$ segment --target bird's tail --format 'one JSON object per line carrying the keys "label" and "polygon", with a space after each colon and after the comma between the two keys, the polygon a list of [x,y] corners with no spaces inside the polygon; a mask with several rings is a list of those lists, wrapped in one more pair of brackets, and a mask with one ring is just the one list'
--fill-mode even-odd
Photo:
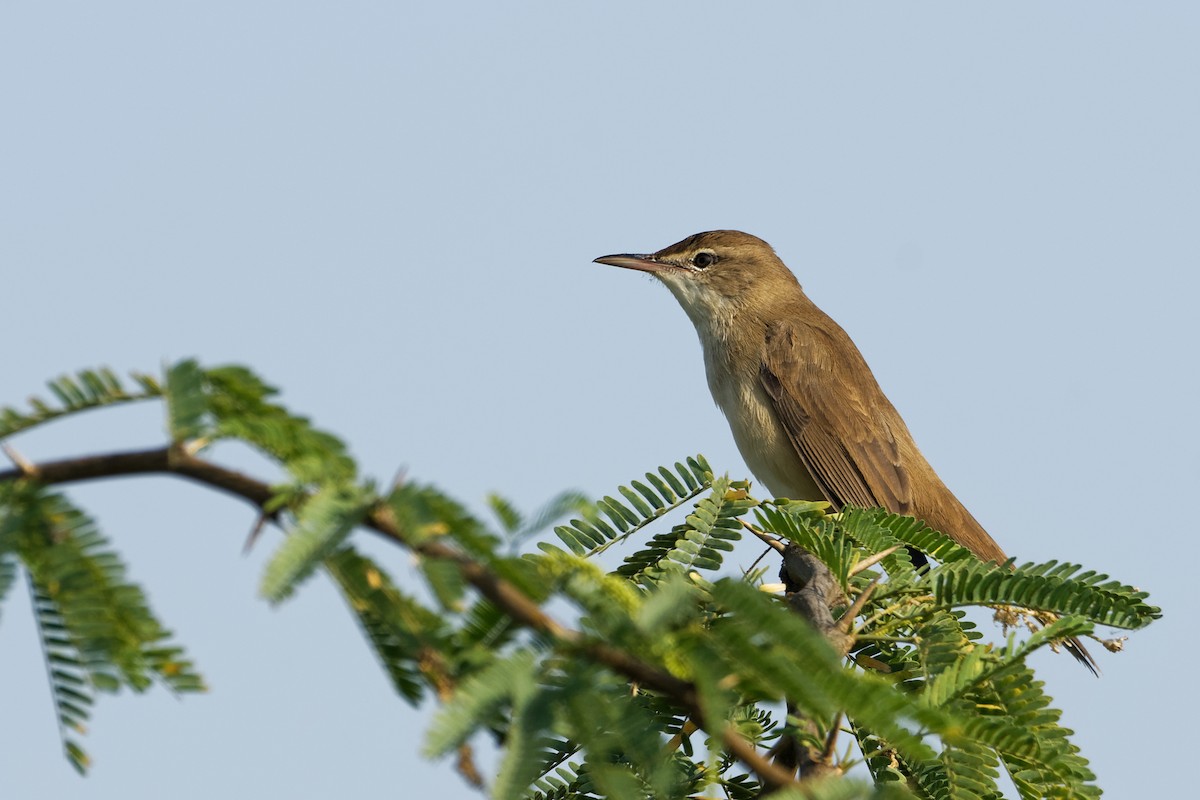
{"label": "bird's tail", "polygon": [[[1099,677],[1099,669],[1098,664],[1078,637],[1072,637],[1057,642],[1073,657],[1087,668],[1094,676]],[[1044,626],[1057,620],[1059,616],[1046,612],[1035,612],[1033,616]]]}
{"label": "bird's tail", "polygon": [[[1060,619],[1058,615],[1048,611],[1041,611],[1015,606],[1006,605],[1002,606],[994,606],[995,620],[1005,627],[1027,627],[1031,630],[1048,626]],[[1056,652],[1061,647],[1082,664],[1094,675],[1099,677],[1099,668],[1098,664],[1078,637],[1052,640],[1051,646]]]}
{"label": "bird's tail", "polygon": [[1078,661],[1088,668],[1094,676],[1099,677],[1099,671],[1098,664],[1077,636],[1071,638],[1062,643],[1066,650]]}

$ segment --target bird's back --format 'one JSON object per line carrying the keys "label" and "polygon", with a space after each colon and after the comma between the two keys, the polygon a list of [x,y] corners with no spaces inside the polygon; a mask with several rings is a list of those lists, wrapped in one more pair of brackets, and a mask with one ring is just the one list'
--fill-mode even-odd
{"label": "bird's back", "polygon": [[805,469],[829,501],[840,507],[846,504],[885,508],[895,513],[914,516],[971,550],[981,559],[1002,562],[1007,558],[1001,548],[948,488],[922,454],[903,419],[882,390],[858,348],[839,325],[801,293],[777,322],[768,324],[761,376],[781,426],[788,430]]}

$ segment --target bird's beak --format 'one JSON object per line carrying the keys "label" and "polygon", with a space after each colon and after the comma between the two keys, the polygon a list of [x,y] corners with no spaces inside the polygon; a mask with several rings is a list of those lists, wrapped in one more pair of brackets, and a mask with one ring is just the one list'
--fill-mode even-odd
{"label": "bird's beak", "polygon": [[670,267],[655,260],[653,255],[643,254],[615,254],[595,258],[594,263],[598,263],[653,273],[660,272]]}

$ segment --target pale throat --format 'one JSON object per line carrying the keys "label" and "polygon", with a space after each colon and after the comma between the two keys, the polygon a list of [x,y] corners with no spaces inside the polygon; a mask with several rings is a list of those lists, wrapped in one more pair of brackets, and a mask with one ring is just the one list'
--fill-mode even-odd
{"label": "pale throat", "polygon": [[802,463],[759,378],[763,341],[756,341],[765,332],[751,320],[739,319],[744,306],[695,283],[689,276],[671,275],[662,279],[693,322],[702,345],[707,381],[714,400],[727,419],[739,451],[753,474],[773,496],[804,500],[824,500],[823,494]]}

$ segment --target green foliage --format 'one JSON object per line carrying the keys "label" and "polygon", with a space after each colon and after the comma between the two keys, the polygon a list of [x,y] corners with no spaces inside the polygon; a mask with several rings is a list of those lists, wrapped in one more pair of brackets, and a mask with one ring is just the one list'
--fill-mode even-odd
{"label": "green foliage", "polygon": [[388,498],[388,503],[400,526],[414,544],[428,539],[449,536],[468,553],[489,561],[495,556],[502,541],[501,536],[489,530],[457,501],[434,487],[413,483],[405,483],[392,491]]}
{"label": "green foliage", "polygon": [[894,690],[886,681],[872,674],[841,669],[840,659],[826,640],[802,619],[742,582],[724,579],[713,586],[714,599],[728,612],[712,630],[718,653],[729,671],[734,669],[754,695],[771,700],[789,700],[811,718],[830,719],[839,712],[874,729],[899,752],[926,759],[931,753],[920,732],[906,723],[911,720],[936,733],[953,736],[952,720]]}
{"label": "green foliage", "polygon": [[676,525],[667,532],[653,537],[646,548],[628,556],[616,573],[632,580],[657,580],[673,572],[688,572],[699,569],[717,571],[723,564],[722,552],[732,552],[734,543],[742,537],[740,517],[756,504],[745,493],[746,483],[741,481],[735,486],[727,477],[710,480],[711,492],[699,502],[681,525]]}
{"label": "green foliage", "polygon": [[82,772],[89,760],[73,735],[84,732],[95,690],[114,692],[124,686],[141,692],[157,681],[176,693],[204,691],[204,682],[180,647],[169,643],[170,635],[153,614],[141,589],[127,580],[125,566],[90,518],[59,495],[27,483],[0,484],[0,552],[11,565],[8,553],[15,554],[26,571],[48,676],[69,761]]}
{"label": "green foliage", "polygon": [[[68,761],[82,771],[89,759],[74,736],[83,731],[95,690],[114,691],[123,686],[142,691],[155,681],[178,693],[204,690],[202,679],[179,647],[169,643],[169,632],[155,619],[140,588],[126,580],[124,565],[87,516],[60,495],[41,490],[28,480],[0,484],[0,600],[15,578],[17,562],[27,573]],[[243,367],[203,368],[187,359],[167,368],[163,379],[134,373],[135,389],[128,389],[110,369],[88,370],[49,382],[54,403],[32,397],[29,411],[0,408],[0,438],[93,408],[163,397],[172,443],[201,446],[220,439],[238,439],[275,458],[291,474],[293,485],[280,488],[276,508],[295,507],[297,537],[290,537],[265,581],[265,589],[281,596],[291,590],[362,518],[347,510],[347,495],[360,499],[367,489],[354,486],[355,467],[338,438],[314,429],[308,421],[267,400],[277,392]],[[321,488],[311,501],[306,493]]]}
{"label": "green foliage", "polygon": [[89,679],[86,667],[70,635],[68,622],[64,617],[57,603],[30,578],[29,585],[35,625],[39,635],[53,702],[56,710],[64,752],[72,766],[81,773],[87,770],[90,759],[76,738],[75,734],[84,734],[94,700],[95,682]]}
{"label": "green foliage", "polygon": [[167,370],[165,398],[167,402],[168,430],[173,442],[180,443],[199,438],[205,434],[209,426],[209,406],[205,374],[196,361],[188,359],[177,363]]}
{"label": "green foliage", "polygon": [[500,523],[503,535],[508,540],[511,550],[515,550],[524,542],[546,530],[557,520],[573,512],[588,515],[593,513],[594,507],[583,494],[576,491],[564,491],[554,496],[542,506],[528,519],[507,500],[494,492],[487,499],[488,504]]}
{"label": "green foliage", "polygon": [[772,800],[911,800],[913,795],[893,783],[872,786],[859,781],[834,776],[806,784],[802,789],[784,789],[771,795]]}
{"label": "green foliage", "polygon": [[63,376],[47,383],[57,402],[56,406],[36,396],[29,399],[30,410],[25,412],[9,407],[0,407],[0,439],[67,415],[99,407],[155,398],[162,395],[161,385],[155,378],[135,372],[130,378],[140,387],[138,391],[129,391],[114,372],[106,368],[80,371],[76,376]]}
{"label": "green foliage", "polygon": [[531,782],[531,788],[525,795],[532,800],[548,800],[555,798],[575,797],[588,792],[590,785],[586,772],[581,772],[579,763],[567,761],[579,752],[579,745],[568,740],[549,737],[544,740],[540,749],[538,777]]}
{"label": "green foliage", "polygon": [[292,414],[283,407],[267,400],[279,392],[246,369],[238,366],[226,366],[205,370],[209,407],[214,420],[215,438],[235,439],[257,447],[280,463],[299,484],[317,484],[353,480],[357,467],[339,438],[313,427],[307,418]]}
{"label": "green foliage", "polygon": [[174,442],[197,440],[202,444],[225,439],[237,440],[256,448],[279,463],[300,486],[353,481],[357,468],[338,437],[313,427],[307,418],[292,414],[284,407],[268,400],[279,392],[244,367],[230,366],[202,369],[194,360],[184,360],[168,368],[167,393],[170,427]]}
{"label": "green foliage", "polygon": [[524,701],[536,688],[535,674],[537,666],[535,654],[530,651],[522,651],[504,658],[495,660],[458,688],[453,702],[442,709],[427,735],[426,752],[431,755],[443,754],[464,743],[477,727],[479,720],[491,718],[492,712],[504,705]]}
{"label": "green foliage", "polygon": [[584,519],[572,519],[568,525],[555,527],[554,532],[570,550],[578,555],[596,555],[614,544],[624,540],[663,515],[687,502],[712,485],[713,477],[712,470],[702,456],[687,458],[686,463],[675,462],[674,471],[662,466],[655,472],[645,472],[645,481],[633,480],[629,486],[619,486],[616,493],[624,497],[625,503],[611,496],[606,496],[595,504],[594,508],[585,508]]}
{"label": "green foliage", "polygon": [[350,483],[324,485],[304,502],[298,510],[294,527],[268,563],[264,573],[260,592],[266,598],[276,604],[291,595],[299,583],[308,577],[334,552],[377,502],[374,492],[369,488]]}
{"label": "green foliage", "polygon": [[344,547],[326,558],[324,566],[337,585],[398,694],[411,703],[416,704],[424,694],[425,686],[419,665],[435,658],[447,635],[446,626],[440,617],[400,590],[388,574],[372,560],[349,547]]}
{"label": "green foliage", "polygon": [[[407,481],[382,494],[361,478],[343,443],[274,401],[275,390],[242,366],[206,368],[189,359],[168,367],[162,380],[135,375],[140,391],[128,393],[109,371],[89,372],[51,384],[57,404],[31,400],[31,411],[0,410],[0,436],[97,406],[162,395],[173,452],[196,453],[217,440],[240,440],[273,459],[288,477],[272,491],[263,515],[288,533],[263,574],[262,594],[275,603],[290,597],[317,569],[329,574],[396,692],[411,705],[431,698],[441,706],[425,744],[429,755],[455,753],[465,774],[471,772],[470,744],[480,735],[503,744],[501,765],[489,788],[492,797],[542,799],[759,797],[761,776],[730,752],[731,737],[742,737],[760,755],[793,741],[829,754],[832,765],[865,780],[830,777],[771,795],[780,798],[991,798],[1007,772],[1022,798],[1097,796],[1094,776],[1026,662],[1030,654],[1070,637],[1093,635],[1097,626],[1139,629],[1160,615],[1143,592],[1072,564],[983,565],[955,542],[915,520],[868,508],[830,514],[825,503],[754,500],[747,483],[715,475],[701,455],[651,471],[592,504],[576,492],[560,493],[528,517],[500,495],[487,498],[490,525],[437,488]],[[96,690],[144,689],[154,681],[180,692],[202,689],[202,682],[86,514],[33,481],[34,471],[0,481],[0,601],[22,571],[30,590],[67,757],[80,770],[88,763],[77,738],[89,717]],[[746,530],[801,547],[825,564],[844,595],[831,609],[836,616],[855,608],[837,632],[823,635],[786,601],[756,585],[761,574],[731,571],[726,562]],[[424,587],[406,587],[352,544],[355,530],[371,526],[410,550]],[[1025,608],[1046,626],[990,645],[964,616],[968,606],[995,606],[1010,624]],[[607,572],[594,556],[637,535],[640,539],[617,569]],[[524,544],[555,520],[572,512],[576,517],[553,530],[564,547],[545,542],[519,556]],[[663,514],[689,504],[685,519],[663,531]],[[909,549],[927,554],[935,565],[916,569]]]}
{"label": "green foliage", "polygon": [[869,549],[878,552],[888,547],[899,544],[907,545],[941,564],[964,561],[971,562],[978,560],[968,549],[956,543],[947,536],[930,528],[922,522],[912,517],[891,514],[881,509],[867,509],[847,508],[839,517],[852,539]]}
{"label": "green foliage", "polygon": [[19,555],[37,592],[56,608],[65,634],[94,686],[109,691],[125,686],[141,692],[157,679],[175,691],[202,691],[202,682],[179,648],[165,644],[171,635],[154,617],[140,588],[126,579],[126,568],[92,520],[57,494],[19,483],[6,490],[2,498],[6,513],[0,523],[0,542]]}
{"label": "green foliage", "polygon": [[[801,718],[817,721],[820,735],[829,736],[837,718],[846,718],[878,783],[874,788],[850,782],[827,782],[820,796],[913,796],[957,798],[998,796],[999,769],[1021,769],[1024,797],[1090,795],[1092,777],[1052,716],[1029,714],[1005,671],[1022,668],[1028,654],[1060,637],[1088,633],[1096,622],[1139,628],[1159,613],[1134,590],[1092,575],[1050,600],[1064,600],[1073,613],[1020,643],[1012,638],[1004,648],[985,647],[955,605],[1009,602],[1013,597],[981,588],[950,603],[934,593],[941,569],[961,575],[992,573],[1020,588],[1032,576],[1062,577],[1070,571],[1049,566],[1010,569],[966,560],[960,547],[913,521],[868,510],[827,517],[818,504],[760,505],[718,478],[685,523],[659,535],[611,575],[589,564],[585,547],[572,548],[577,555],[543,544],[538,560],[554,591],[577,604],[584,632],[691,679],[698,693],[707,727],[720,729],[749,707],[766,716],[761,731],[779,728],[762,703],[787,699]],[[753,796],[758,788],[733,760],[681,769],[682,749],[667,759],[659,748],[684,730],[689,717],[676,706],[645,719],[626,708],[619,719],[638,719],[636,731],[655,730],[658,736],[635,749],[636,734],[628,731],[618,752],[599,757],[596,729],[566,716],[577,698],[559,697],[552,656],[526,650],[520,678],[485,672],[445,711],[442,726],[453,720],[455,738],[432,738],[432,752],[444,752],[503,708],[513,721],[505,736],[524,736],[526,744],[509,752],[501,798],[534,773],[531,797],[680,797],[716,782],[733,796]],[[723,562],[706,554],[707,537],[718,531],[735,540],[743,516],[753,508],[765,528],[822,556],[852,597],[881,574],[856,569],[867,556],[898,547],[880,562],[894,570],[861,612],[855,657],[864,657],[869,669],[847,669],[822,636],[769,596],[733,578],[697,582],[695,571],[717,571]],[[946,562],[925,573],[915,569],[903,544],[922,543]],[[593,677],[581,691],[588,709],[601,708]],[[637,749],[645,763],[676,765],[669,775],[638,766]],[[1046,753],[1060,761],[1058,769],[1032,773]],[[575,522],[563,541],[577,541],[587,528]],[[1108,605],[1080,600],[1110,597]],[[1125,617],[1110,612],[1114,604],[1126,610]],[[620,707],[612,697],[604,708]]]}
{"label": "green foliage", "polygon": [[946,605],[1011,605],[1063,615],[1075,615],[1101,624],[1123,628],[1136,628],[1159,613],[1157,609],[1145,603],[1146,593],[1110,580],[1108,576],[1091,571],[1081,572],[1080,566],[1052,561],[1044,564],[1025,564],[1010,570],[976,562],[963,562],[947,565],[938,572],[933,588],[939,600]]}
{"label": "green foliage", "polygon": [[1001,749],[1000,754],[1022,797],[1098,797],[1101,791],[1090,782],[1095,778],[1077,747],[1068,739],[1072,732],[1057,724],[1062,712],[1050,707],[1051,699],[1042,692],[1044,684],[1034,678],[1033,672],[1022,661],[1013,661],[998,671],[991,683],[989,695],[984,697],[999,706],[1001,713],[1016,726],[1031,734],[1037,744],[1032,753]]}
{"label": "green foliage", "polygon": [[[761,507],[756,510],[756,517],[760,526],[778,534],[787,540],[800,546],[820,559],[828,567],[845,592],[849,589],[850,571],[861,557],[861,551],[854,548],[854,540],[847,536],[832,535],[836,527],[834,520],[826,518],[822,507],[828,507],[828,503],[799,505],[790,504],[780,507]],[[906,553],[901,558],[907,559]],[[879,548],[884,550],[888,545]]]}
{"label": "green foliage", "polygon": [[14,555],[2,549],[3,545],[0,542],[0,603],[1,605],[10,588],[16,580],[18,564]]}

